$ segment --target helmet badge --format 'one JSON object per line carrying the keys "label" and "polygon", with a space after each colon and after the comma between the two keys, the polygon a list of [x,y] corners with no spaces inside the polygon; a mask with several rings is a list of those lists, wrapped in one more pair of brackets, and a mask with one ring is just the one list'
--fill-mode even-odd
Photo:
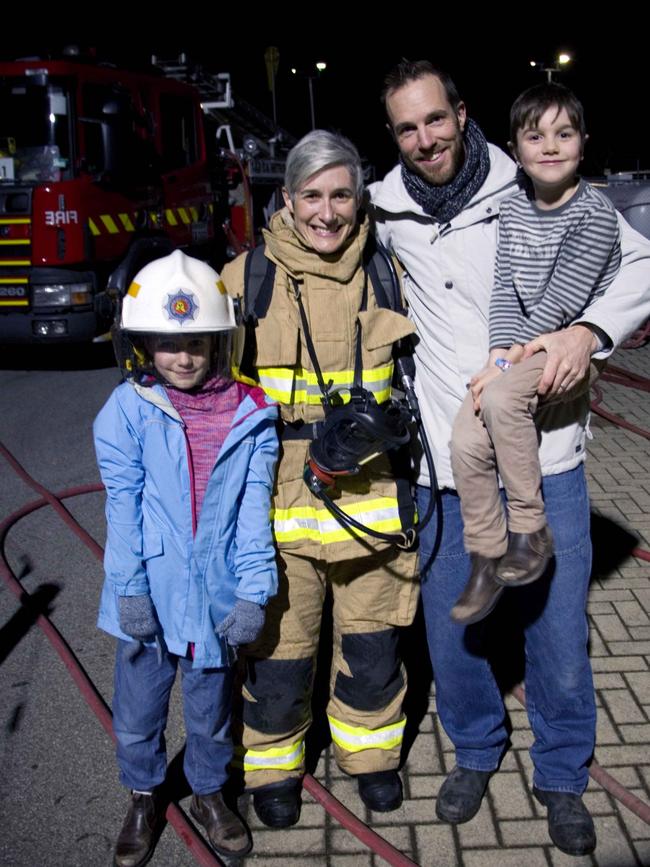
{"label": "helmet badge", "polygon": [[198,309],[198,304],[193,294],[180,289],[175,293],[168,295],[164,308],[170,320],[178,321],[181,325],[186,321],[193,320]]}

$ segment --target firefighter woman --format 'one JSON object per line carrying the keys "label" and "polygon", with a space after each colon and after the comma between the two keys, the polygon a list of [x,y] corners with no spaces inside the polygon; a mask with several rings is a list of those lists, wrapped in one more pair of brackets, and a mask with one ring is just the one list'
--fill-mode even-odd
{"label": "firefighter woman", "polygon": [[[306,734],[311,722],[311,701],[324,600],[328,589],[332,591],[334,640],[328,716],[335,757],[342,770],[357,778],[360,798],[373,811],[391,811],[402,803],[402,785],[397,771],[405,723],[402,706],[407,680],[397,652],[398,628],[412,623],[418,598],[416,555],[361,532],[344,527],[304,483],[303,474],[310,447],[324,413],[323,403],[349,400],[349,388],[361,382],[381,406],[391,397],[393,343],[415,330],[405,315],[378,303],[368,263],[374,245],[366,216],[360,208],[363,179],[358,151],[346,138],[317,129],[303,138],[288,155],[283,193],[286,206],[272,217],[269,231],[265,231],[264,274],[256,276],[246,253],[225,267],[222,277],[230,294],[240,299],[254,334],[252,353],[245,348],[241,368],[281,405],[282,444],[272,512],[281,589],[268,605],[265,626],[260,638],[246,649],[242,709],[241,763],[258,818],[269,827],[287,827],[299,821]],[[367,461],[355,475],[339,476],[331,496],[341,508],[371,530],[397,533],[413,518],[408,481],[394,472],[392,458],[384,454]]]}

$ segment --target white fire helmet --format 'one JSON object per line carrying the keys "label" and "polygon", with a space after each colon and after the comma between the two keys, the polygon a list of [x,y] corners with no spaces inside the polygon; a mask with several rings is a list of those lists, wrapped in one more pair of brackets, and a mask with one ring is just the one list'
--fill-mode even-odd
{"label": "white fire helmet", "polygon": [[120,326],[125,331],[143,333],[201,333],[231,330],[237,327],[232,299],[228,296],[217,272],[206,263],[191,257],[178,249],[169,255],[150,262],[136,274],[123,299]]}

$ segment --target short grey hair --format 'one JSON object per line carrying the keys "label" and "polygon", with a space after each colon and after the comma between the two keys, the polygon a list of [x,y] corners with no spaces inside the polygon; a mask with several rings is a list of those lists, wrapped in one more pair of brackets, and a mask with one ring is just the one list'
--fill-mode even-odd
{"label": "short grey hair", "polygon": [[341,165],[350,171],[357,200],[361,200],[364,184],[363,172],[358,151],[354,144],[342,135],[324,130],[314,130],[302,138],[289,153],[286,164],[284,184],[292,203],[296,195],[310,177],[325,169]]}

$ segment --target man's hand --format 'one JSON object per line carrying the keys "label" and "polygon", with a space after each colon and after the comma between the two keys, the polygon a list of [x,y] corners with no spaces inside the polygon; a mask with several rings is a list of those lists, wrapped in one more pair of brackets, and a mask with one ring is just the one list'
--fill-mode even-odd
{"label": "man's hand", "polygon": [[536,352],[544,350],[547,354],[547,359],[538,389],[538,395],[549,397],[564,393],[575,386],[584,379],[588,371],[592,353],[599,347],[599,340],[588,327],[579,324],[559,331],[543,334],[526,344],[523,358],[528,358]]}

